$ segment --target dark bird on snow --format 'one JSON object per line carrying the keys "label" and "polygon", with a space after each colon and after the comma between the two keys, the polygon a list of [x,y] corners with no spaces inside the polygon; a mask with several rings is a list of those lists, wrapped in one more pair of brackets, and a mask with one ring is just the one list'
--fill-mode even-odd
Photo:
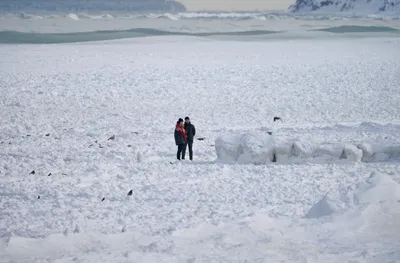
{"label": "dark bird on snow", "polygon": [[101,201],[102,202],[106,199],[103,197]]}
{"label": "dark bird on snow", "polygon": [[115,134],[108,139],[109,140],[114,140],[115,138]]}
{"label": "dark bird on snow", "polygon": [[52,174],[53,173],[49,173],[48,176],[51,176]]}
{"label": "dark bird on snow", "polygon": [[274,117],[273,121],[274,119],[274,122],[280,120],[282,121],[283,120],[279,117]]}
{"label": "dark bird on snow", "polygon": [[32,173],[32,175],[36,173],[35,172],[34,170],[30,172],[30,176]]}
{"label": "dark bird on snow", "polygon": [[203,137],[199,137],[201,138],[197,138],[197,140],[202,141],[206,139]]}
{"label": "dark bird on snow", "polygon": [[37,199],[40,199],[40,195],[39,196],[38,194]]}
{"label": "dark bird on snow", "polygon": [[127,195],[130,196],[134,193],[132,192],[134,191],[130,190]]}
{"label": "dark bird on snow", "polygon": [[48,133],[44,135],[47,136],[47,137],[51,135]]}

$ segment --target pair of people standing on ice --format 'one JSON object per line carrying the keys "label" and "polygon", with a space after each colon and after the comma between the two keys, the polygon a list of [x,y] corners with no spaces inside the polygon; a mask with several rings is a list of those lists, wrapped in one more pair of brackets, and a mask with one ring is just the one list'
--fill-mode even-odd
{"label": "pair of people standing on ice", "polygon": [[178,160],[183,160],[185,159],[186,149],[188,145],[189,147],[189,157],[192,162],[193,158],[193,143],[194,137],[196,133],[195,126],[190,122],[190,118],[189,117],[185,117],[185,122],[180,118],[177,122],[174,135],[176,145],[178,146],[177,157]]}

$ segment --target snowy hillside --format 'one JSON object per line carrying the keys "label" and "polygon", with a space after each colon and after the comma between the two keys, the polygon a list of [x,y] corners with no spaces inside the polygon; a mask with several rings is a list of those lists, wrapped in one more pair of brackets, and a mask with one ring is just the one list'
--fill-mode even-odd
{"label": "snowy hillside", "polygon": [[353,13],[367,14],[384,13],[392,13],[396,14],[400,13],[400,0],[297,0],[295,4],[288,9],[293,12],[301,12],[318,11],[326,13],[346,12]]}

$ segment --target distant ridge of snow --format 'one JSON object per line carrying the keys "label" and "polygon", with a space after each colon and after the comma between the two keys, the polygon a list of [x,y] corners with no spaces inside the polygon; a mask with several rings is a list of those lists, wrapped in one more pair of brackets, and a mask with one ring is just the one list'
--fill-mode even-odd
{"label": "distant ridge of snow", "polygon": [[366,14],[383,13],[400,13],[400,0],[297,0],[295,4],[289,7],[290,12],[310,12],[317,11],[329,13],[343,12],[362,13]]}
{"label": "distant ridge of snow", "polygon": [[144,0],[138,0],[134,1],[130,0],[108,1],[102,0],[84,0],[86,1],[74,0],[65,1],[61,0],[21,0],[17,1],[13,0],[2,0],[0,3],[0,11],[4,11],[8,12],[13,11],[24,11],[28,10],[43,11],[71,12],[94,11],[124,11],[147,12],[151,11],[162,12],[182,12],[186,11],[185,6],[179,2],[172,0],[167,1],[163,0],[154,0],[150,1]]}

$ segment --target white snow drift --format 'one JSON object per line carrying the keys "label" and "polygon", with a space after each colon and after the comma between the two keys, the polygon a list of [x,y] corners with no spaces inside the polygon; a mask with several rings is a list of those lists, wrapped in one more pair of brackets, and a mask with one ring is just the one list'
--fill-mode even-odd
{"label": "white snow drift", "polygon": [[316,163],[334,162],[344,160],[354,162],[369,162],[386,161],[400,157],[400,145],[395,145],[363,142],[357,145],[346,143],[335,142],[335,143],[311,141],[303,141],[294,139],[280,140],[276,139],[274,135],[260,132],[258,133],[249,133],[229,135],[222,135],[217,138],[215,142],[216,153],[219,161],[226,162],[236,162],[240,164],[264,164],[273,162],[284,163],[318,162]]}
{"label": "white snow drift", "polygon": [[[72,233],[56,234],[35,238],[12,235],[0,242],[0,257],[6,262],[41,262],[45,260],[56,262],[188,262],[237,261],[266,262],[263,258],[273,262],[301,262],[314,259],[323,262],[347,262],[351,259],[355,262],[392,262],[400,256],[398,232],[400,225],[400,185],[387,174],[373,173],[366,181],[349,187],[331,191],[311,208],[305,218],[297,218],[294,222],[285,217],[275,218],[264,212],[256,212],[218,224],[203,221],[194,226],[175,228],[153,235],[144,234],[137,229],[127,231],[125,227],[112,233],[81,231],[77,225]],[[314,251],[320,251],[317,256]]]}
{"label": "white snow drift", "polygon": [[343,188],[336,192],[329,192],[320,200],[312,206],[306,215],[307,218],[317,218],[333,214],[338,212],[342,212],[360,205],[381,204],[385,202],[390,203],[395,203],[400,202],[400,185],[390,177],[388,175],[372,173],[366,182],[359,184],[356,188],[351,187]]}
{"label": "white snow drift", "polygon": [[248,163],[263,164],[274,161],[274,146],[273,137],[266,134],[249,133],[249,134],[226,136],[221,136],[216,139],[215,146],[217,151],[217,155],[220,160],[229,161],[236,161],[243,164]]}

